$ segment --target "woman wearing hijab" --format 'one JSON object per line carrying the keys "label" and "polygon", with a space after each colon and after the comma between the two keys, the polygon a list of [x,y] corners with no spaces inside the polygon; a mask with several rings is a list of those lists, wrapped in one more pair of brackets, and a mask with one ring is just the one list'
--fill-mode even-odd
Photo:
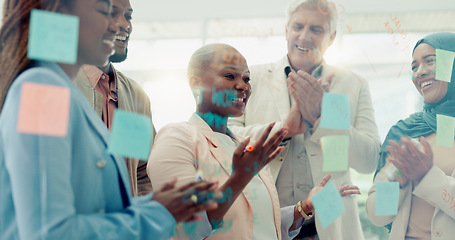
{"label": "woman wearing hijab", "polygon": [[[367,203],[367,213],[372,222],[377,225],[387,225],[391,228],[390,239],[453,239],[455,235],[455,160],[455,148],[436,145],[437,115],[455,117],[455,75],[452,74],[450,83],[435,79],[436,73],[436,49],[455,52],[455,33],[436,33],[428,36],[418,41],[413,51],[412,72],[413,82],[418,92],[424,97],[424,107],[422,111],[413,114],[408,118],[400,121],[390,129],[382,148],[374,183],[369,192]],[[398,212],[396,216],[375,216],[376,182],[398,181],[400,187],[398,205]]]}

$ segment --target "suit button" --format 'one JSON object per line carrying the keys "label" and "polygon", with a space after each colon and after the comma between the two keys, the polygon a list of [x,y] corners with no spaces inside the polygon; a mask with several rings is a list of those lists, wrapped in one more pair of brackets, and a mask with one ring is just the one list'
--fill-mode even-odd
{"label": "suit button", "polygon": [[434,231],[436,236],[439,237],[440,237],[442,236],[442,232],[438,229],[437,229]]}
{"label": "suit button", "polygon": [[107,164],[105,160],[101,160],[97,162],[96,165],[98,168],[104,168],[106,165]]}

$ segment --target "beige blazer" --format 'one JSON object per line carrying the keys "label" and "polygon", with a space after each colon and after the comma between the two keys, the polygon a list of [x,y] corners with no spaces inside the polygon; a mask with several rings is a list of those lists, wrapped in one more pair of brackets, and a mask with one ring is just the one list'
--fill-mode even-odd
{"label": "beige blazer", "polygon": [[[295,136],[288,142],[287,147],[279,156],[270,163],[271,172],[276,181],[281,167],[286,158],[290,146],[298,141],[304,145],[311,167],[313,183],[318,183],[326,173],[322,172],[322,157],[320,145],[320,138],[327,135],[348,134],[350,143],[349,152],[349,166],[361,173],[370,173],[374,171],[377,165],[380,143],[367,81],[348,71],[330,66],[323,63],[322,79],[334,72],[329,92],[349,95],[351,114],[351,128],[347,131],[340,131],[316,128],[311,136],[310,131]],[[290,101],[284,68],[289,65],[287,55],[278,62],[250,67],[251,77],[252,94],[249,100],[244,113],[241,117],[228,119],[228,126],[234,133],[244,136],[250,136],[254,139],[259,137],[269,123],[276,122],[274,131],[282,127],[290,109]],[[323,229],[316,214],[316,225],[319,236],[321,240],[334,239],[354,239],[358,240],[364,238],[360,224],[356,197],[343,197],[346,212],[327,228]],[[339,186],[346,184],[352,184],[350,171],[332,173],[332,180]]]}
{"label": "beige blazer", "polygon": [[[147,95],[140,85],[133,80],[128,78],[112,66],[115,71],[118,91],[118,108],[124,110],[141,114],[152,117],[150,101]],[[125,160],[128,170],[130,178],[132,192],[133,196],[144,195],[152,191],[152,187],[149,179],[146,173],[146,161],[140,161],[139,159],[125,158]],[[102,115],[102,110],[103,98],[101,94],[92,87],[82,67],[77,76],[73,81],[86,98],[97,114],[101,117]],[[154,127],[152,130],[152,137],[155,133]]]}
{"label": "beige blazer", "polygon": [[[432,218],[431,225],[431,239],[436,240],[451,240],[455,238],[455,170],[450,175],[439,167],[434,165],[416,186],[411,182],[402,188],[400,188],[397,215],[393,216],[376,216],[375,212],[376,192],[376,182],[389,182],[386,170],[392,164],[387,157],[386,165],[377,173],[374,183],[369,192],[366,204],[366,208],[368,216],[373,223],[378,226],[383,226],[393,222],[390,234],[390,240],[396,240],[405,239],[408,227],[412,203],[412,195],[416,195],[430,204],[435,207],[434,214],[427,218]],[[426,138],[433,150],[434,162],[437,157],[444,162],[453,161],[455,144],[451,149],[440,146],[436,146],[436,136],[433,134]],[[449,168],[452,164],[448,163],[444,163],[444,167]]]}
{"label": "beige blazer", "polygon": [[[194,180],[198,169],[202,170],[206,178],[218,180],[220,186],[224,184],[229,177],[232,171],[232,159],[226,152],[212,130],[197,114],[193,114],[188,122],[167,125],[160,130],[156,137],[147,168],[147,172],[151,180],[154,189],[160,189],[163,185],[177,177],[178,179],[177,187],[190,182]],[[232,221],[232,226],[226,230],[211,236],[209,239],[243,240],[252,239],[253,227],[253,215],[249,200],[249,194],[246,188],[235,201],[224,217],[224,223]],[[269,193],[272,201],[275,227],[278,239],[281,239],[281,216],[278,197],[272,177],[269,172],[265,168],[258,173]],[[179,239],[186,239],[189,237],[184,234],[176,237]]]}

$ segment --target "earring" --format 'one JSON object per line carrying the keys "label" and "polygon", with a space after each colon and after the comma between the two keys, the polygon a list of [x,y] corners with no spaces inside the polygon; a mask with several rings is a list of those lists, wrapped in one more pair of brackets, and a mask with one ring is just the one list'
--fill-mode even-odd
{"label": "earring", "polygon": [[202,102],[202,98],[201,93],[202,95],[202,88],[200,87],[198,87],[192,90],[194,98],[195,98],[196,104],[197,105],[198,105]]}

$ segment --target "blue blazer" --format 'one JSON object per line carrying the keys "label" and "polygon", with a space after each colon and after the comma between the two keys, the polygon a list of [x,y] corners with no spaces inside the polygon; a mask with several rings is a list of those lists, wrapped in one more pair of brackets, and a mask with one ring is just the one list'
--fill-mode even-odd
{"label": "blue blazer", "polygon": [[[152,194],[138,198],[132,198],[127,170],[124,160],[107,152],[108,130],[77,88],[57,64],[46,62],[37,62],[35,67],[30,68],[18,76],[10,88],[0,118],[0,239],[137,239],[167,239],[172,236],[175,223],[173,216],[159,203],[151,200]],[[59,137],[20,133],[16,131],[22,84],[27,82],[66,87],[70,90],[70,114],[66,137]]]}

